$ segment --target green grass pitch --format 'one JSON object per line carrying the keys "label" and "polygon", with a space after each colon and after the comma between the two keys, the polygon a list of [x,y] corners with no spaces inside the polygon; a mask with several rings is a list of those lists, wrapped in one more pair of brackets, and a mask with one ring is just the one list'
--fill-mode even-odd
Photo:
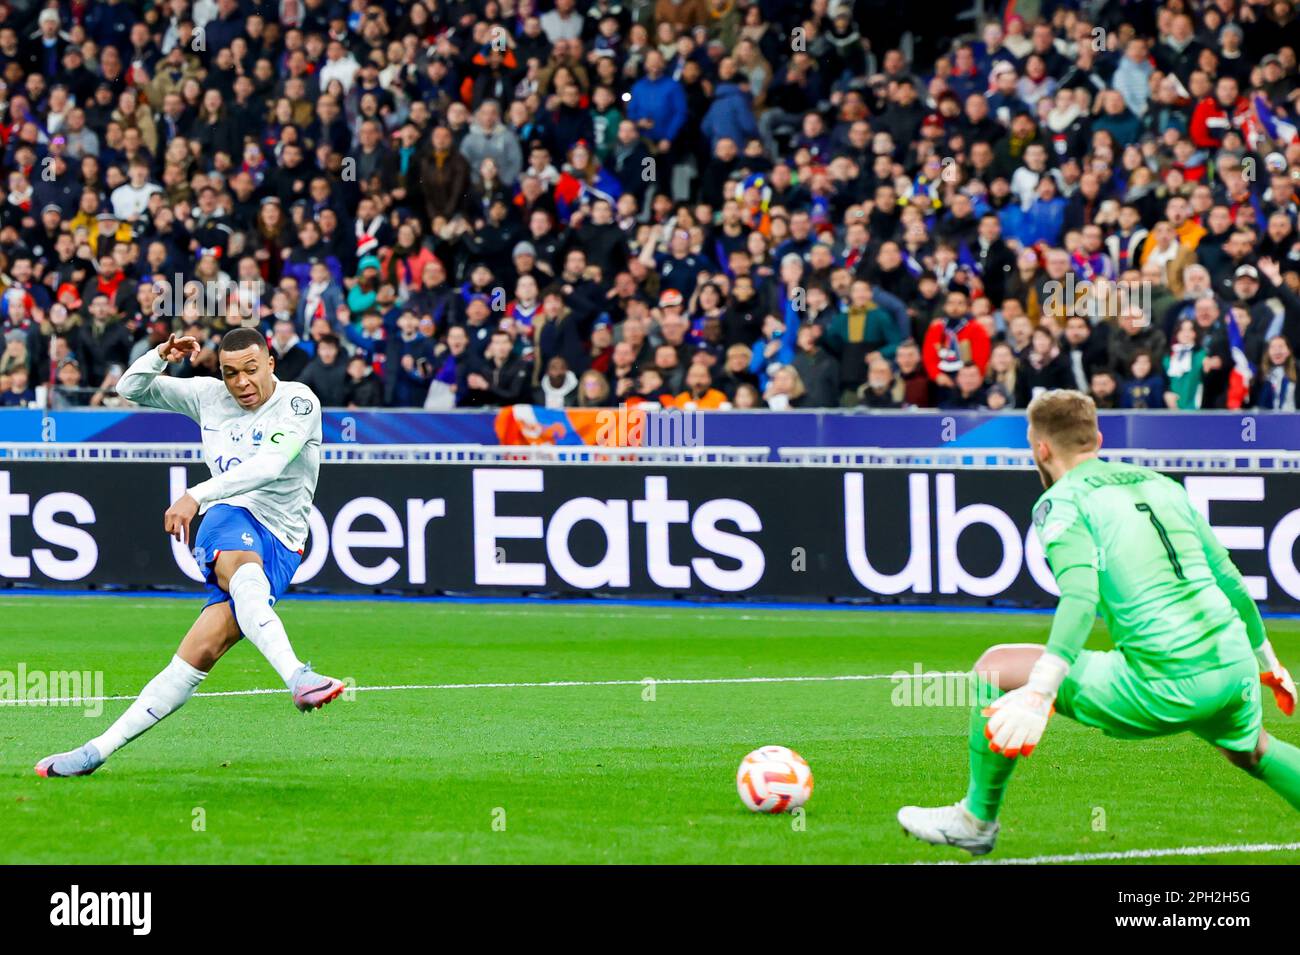
{"label": "green grass pitch", "polygon": [[[966,707],[893,705],[896,671],[966,669],[987,644],[1044,640],[1049,617],[1027,614],[819,611],[608,605],[288,601],[280,609],[297,651],[322,671],[369,687],[314,714],[298,714],[284,693],[199,697],[86,779],[40,780],[31,770],[38,757],[82,743],[128,705],[109,701],[96,719],[76,707],[0,706],[0,863],[829,863],[965,861],[965,853],[909,842],[893,820],[899,804],[952,802],[965,793]],[[1280,799],[1191,736],[1124,744],[1057,718],[1038,752],[1013,777],[995,860],[1190,847],[1289,844],[1296,838],[1296,816]],[[193,599],[37,596],[0,599],[0,670],[103,671],[105,694],[134,694],[167,660],[201,604]],[[766,743],[789,745],[810,761],[817,785],[803,818],[751,815],[735,795],[734,771],[746,751]],[[204,693],[276,688],[279,681],[254,648],[241,642],[200,687]],[[1193,855],[1195,862],[1295,862],[1300,852],[1279,850]],[[1270,631],[1283,659],[1300,659],[1300,621],[1272,621]],[[882,675],[874,680],[641,684],[641,680],[723,680]],[[1269,731],[1300,741],[1300,723],[1289,723],[1266,701]],[[571,680],[587,685],[444,688],[449,684],[532,684]]]}

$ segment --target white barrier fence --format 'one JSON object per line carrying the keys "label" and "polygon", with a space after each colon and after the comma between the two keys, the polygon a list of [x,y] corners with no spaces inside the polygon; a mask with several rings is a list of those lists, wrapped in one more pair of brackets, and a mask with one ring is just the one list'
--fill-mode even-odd
{"label": "white barrier fence", "polygon": [[[323,444],[322,461],[332,463],[446,464],[451,463],[544,464],[628,464],[805,466],[851,468],[1032,469],[1034,465],[1029,449],[982,448],[778,447],[774,458],[771,447],[696,446],[627,448],[575,445],[393,445]],[[0,443],[0,460],[184,463],[203,461],[201,444],[156,444],[117,442],[81,443]],[[1238,451],[1206,451],[1127,449],[1102,451],[1103,458],[1165,470],[1241,472],[1284,472],[1300,470],[1300,452],[1276,450]]]}
{"label": "white barrier fence", "polygon": [[[714,447],[700,446],[628,448],[574,445],[463,445],[441,444],[408,445],[323,444],[321,461],[332,463],[468,463],[591,464],[753,464],[769,462],[770,447]],[[204,459],[201,444],[83,443],[35,443],[0,443],[0,460],[130,462],[182,463]]]}

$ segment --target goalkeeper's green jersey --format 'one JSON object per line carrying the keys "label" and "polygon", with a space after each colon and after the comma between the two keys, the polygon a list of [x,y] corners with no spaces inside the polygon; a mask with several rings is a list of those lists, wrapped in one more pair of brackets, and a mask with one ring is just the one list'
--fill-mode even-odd
{"label": "goalkeeper's green jersey", "polygon": [[1180,484],[1150,469],[1091,458],[1074,467],[1039,498],[1032,513],[1035,527],[1062,595],[1047,648],[1072,662],[1084,645],[1098,610],[1115,644],[1137,674],[1148,679],[1179,677],[1240,662],[1264,639],[1263,623],[1238,571]]}

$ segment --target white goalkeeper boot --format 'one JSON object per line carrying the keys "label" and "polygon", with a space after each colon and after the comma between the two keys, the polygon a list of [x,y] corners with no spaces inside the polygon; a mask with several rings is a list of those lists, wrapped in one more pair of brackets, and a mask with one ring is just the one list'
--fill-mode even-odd
{"label": "white goalkeeper boot", "polygon": [[980,820],[969,812],[963,800],[953,805],[931,808],[908,806],[901,808],[897,814],[898,821],[906,833],[922,841],[937,845],[949,845],[964,849],[974,856],[985,855],[994,849],[999,830],[999,823]]}

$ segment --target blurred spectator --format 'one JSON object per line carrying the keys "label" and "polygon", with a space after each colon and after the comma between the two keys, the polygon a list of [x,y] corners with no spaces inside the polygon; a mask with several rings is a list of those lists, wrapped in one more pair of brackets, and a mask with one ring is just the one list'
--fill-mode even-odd
{"label": "blurred spectator", "polygon": [[454,326],[448,330],[442,345],[435,348],[433,363],[437,369],[429,384],[424,403],[425,410],[436,411],[450,410],[459,403],[466,391],[466,381],[472,357],[469,349],[470,339],[465,327]]}
{"label": "blurred spectator", "polygon": [[590,408],[608,407],[610,394],[608,381],[603,374],[593,369],[588,369],[579,380],[577,407]]}
{"label": "blurred spectator", "polygon": [[[514,344],[508,332],[497,330],[490,335],[488,347],[482,362],[471,365],[466,377],[467,392],[463,404],[474,406],[495,406],[516,404],[531,397],[531,379],[529,365],[520,358],[513,357]],[[409,356],[412,370],[416,368],[413,357]]]}
{"label": "blurred spectator", "polygon": [[807,393],[803,382],[798,372],[793,365],[782,365],[775,370],[763,395],[764,400],[768,407],[774,410],[785,410],[807,406]]}
{"label": "blurred spectator", "polygon": [[316,344],[315,355],[307,364],[297,379],[311,388],[320,401],[322,407],[332,408],[343,407],[347,404],[348,383],[347,360],[342,356],[339,339],[332,334],[326,334]]}
{"label": "blurred spectator", "polygon": [[654,405],[664,406],[671,401],[672,397],[665,385],[663,375],[658,367],[650,365],[641,369],[636,377],[635,388],[625,403],[629,405],[635,405],[643,403]]}
{"label": "blurred spectator", "polygon": [[900,338],[899,328],[893,316],[876,304],[872,296],[872,287],[867,281],[854,281],[850,289],[848,309],[834,313],[826,334],[826,346],[839,361],[838,375],[839,385],[848,395],[856,395],[857,390],[866,379],[869,360],[873,357],[893,358]]}
{"label": "blurred spectator", "polygon": [[27,350],[28,332],[15,328],[6,332],[4,336],[4,350],[0,357],[0,374],[10,374],[17,369],[30,371],[32,362]]}
{"label": "blurred spectator", "polygon": [[557,356],[550,359],[547,365],[547,369],[534,392],[533,403],[551,409],[560,409],[574,406],[578,403],[579,391],[579,382],[577,377],[572,371],[563,357]]}
{"label": "blurred spectator", "polygon": [[76,358],[69,355],[58,362],[56,381],[50,401],[50,408],[64,409],[88,406],[93,389],[83,387],[84,378],[81,367]]}
{"label": "blurred spectator", "polygon": [[1098,408],[1105,410],[1115,409],[1119,407],[1119,384],[1115,374],[1107,369],[1099,369],[1092,374],[1089,393]]}
{"label": "blurred spectator", "polygon": [[812,325],[802,325],[798,330],[796,342],[797,352],[790,366],[797,372],[806,390],[804,407],[816,408],[837,407],[840,403],[840,379],[839,364],[820,346],[820,328]]}
{"label": "blurred spectator", "polygon": [[896,409],[902,407],[903,383],[896,380],[893,369],[888,361],[878,356],[868,362],[867,381],[858,389],[857,396],[860,406],[873,409]]}
{"label": "blurred spectator", "polygon": [[275,374],[283,380],[298,381],[312,359],[302,344],[292,319],[286,317],[275,321],[273,334],[270,341],[270,348],[275,361]]}
{"label": "blurred spectator", "polygon": [[1069,387],[1086,392],[1093,372],[1106,365],[1109,360],[1106,338],[1112,327],[1103,323],[1095,328],[1088,316],[1076,314],[1066,317],[1061,341],[1061,353],[1064,361],[1069,370]]}
{"label": "blurred spectator", "polygon": [[349,359],[347,367],[348,378],[345,389],[345,404],[350,409],[379,407],[382,403],[383,395],[383,386],[374,374],[366,357],[358,352]]}
{"label": "blurred spectator", "polygon": [[434,373],[434,354],[432,341],[418,331],[419,319],[411,311],[404,311],[397,320],[397,334],[386,340],[384,367],[386,371],[386,403],[396,407],[423,407]]}
{"label": "blurred spectator", "polygon": [[1165,407],[1165,379],[1155,369],[1151,354],[1143,349],[1132,354],[1127,370],[1127,374],[1120,383],[1119,407],[1129,409],[1161,409]]}
{"label": "blurred spectator", "polygon": [[99,386],[94,390],[89,399],[89,407],[120,408],[127,406],[128,402],[116,394],[116,385],[124,369],[122,365],[112,365],[106,372]]}
{"label": "blurred spectator", "polygon": [[1169,407],[1181,410],[1195,410],[1201,407],[1203,364],[1206,352],[1201,348],[1196,323],[1188,318],[1178,321],[1168,352],[1163,358],[1163,368],[1168,387],[1165,400]]}
{"label": "blurred spectator", "polygon": [[684,410],[714,410],[730,406],[726,395],[712,386],[712,377],[707,367],[699,363],[693,363],[685,375],[686,390],[676,396],[675,405]]}
{"label": "blurred spectator", "polygon": [[1010,395],[1018,407],[1028,407],[1029,402],[1041,391],[1074,386],[1074,381],[1069,368],[1062,356],[1055,337],[1046,326],[1040,325],[1033,331],[1029,347],[1020,360],[1020,366],[1016,373],[1015,390]]}
{"label": "blurred spectator", "polygon": [[761,338],[755,343],[750,367],[750,371],[757,376],[758,384],[765,389],[776,371],[790,363],[794,356],[793,340],[790,332],[796,331],[775,315],[769,314],[764,318]]}
{"label": "blurred spectator", "polygon": [[1259,393],[1256,403],[1257,407],[1268,410],[1296,411],[1295,391],[1297,380],[1297,373],[1295,357],[1286,339],[1281,336],[1276,336],[1269,341],[1260,370]]}
{"label": "blurred spectator", "polygon": [[930,408],[935,406],[936,386],[933,380],[929,377],[923,364],[919,346],[911,338],[899,343],[895,356],[898,369],[898,377],[903,387],[902,402],[904,407]]}
{"label": "blurred spectator", "polygon": [[8,377],[8,386],[0,394],[0,406],[11,407],[26,407],[34,404],[36,399],[35,390],[30,386],[28,370],[25,366],[18,366],[7,372],[0,372],[0,378]]}
{"label": "blurred spectator", "polygon": [[983,376],[978,365],[969,360],[954,372],[953,378],[954,384],[944,399],[940,402],[939,407],[945,410],[976,410],[984,407],[986,390],[983,381]]}
{"label": "blurred spectator", "polygon": [[[1140,351],[1152,355],[1163,355],[1166,350],[1166,339],[1164,333],[1154,326],[1147,315],[1136,305],[1127,305],[1120,314],[1117,331],[1111,336],[1109,348],[1112,366],[1126,375],[1134,355]],[[1212,299],[1197,302],[1198,309],[1203,303],[1214,304]]]}
{"label": "blurred spectator", "polygon": [[974,363],[982,378],[991,348],[989,336],[981,325],[970,320],[968,297],[963,291],[953,290],[945,296],[942,316],[931,322],[922,345],[925,368],[931,379],[939,388],[954,389],[956,372],[967,364]]}
{"label": "blurred spectator", "polygon": [[1020,384],[1020,362],[1009,344],[1005,342],[999,342],[991,348],[989,363],[984,382],[988,388],[999,387],[1004,397],[1004,407],[1017,407],[1019,398],[1023,397]]}
{"label": "blurred spectator", "polygon": [[738,387],[733,403],[733,407],[738,410],[754,410],[764,407],[761,397],[756,387],[751,384],[744,384]]}

